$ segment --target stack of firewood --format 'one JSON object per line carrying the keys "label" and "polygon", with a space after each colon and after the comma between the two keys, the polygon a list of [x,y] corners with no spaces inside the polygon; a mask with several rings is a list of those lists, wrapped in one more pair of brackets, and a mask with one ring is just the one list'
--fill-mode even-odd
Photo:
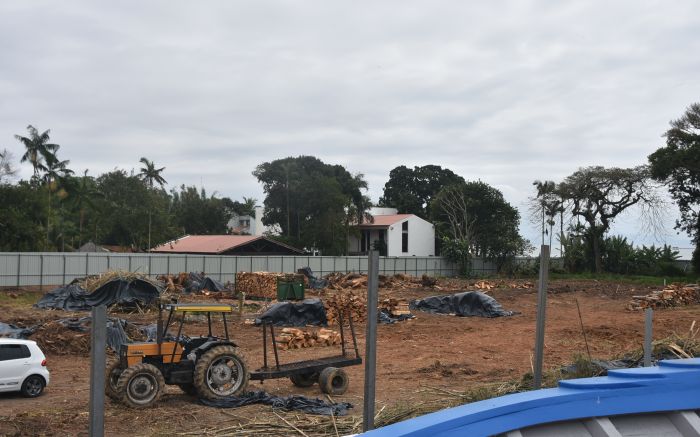
{"label": "stack of firewood", "polygon": [[378,310],[387,312],[390,316],[398,316],[404,314],[410,314],[409,305],[407,302],[401,302],[394,298],[388,298],[383,300],[379,303]]}
{"label": "stack of firewood", "polygon": [[157,276],[157,279],[165,284],[165,288],[162,292],[169,295],[177,295],[181,294],[183,290],[186,286],[189,279],[189,274],[185,272],[182,272],[178,274],[173,274],[161,275]]}
{"label": "stack of firewood", "polygon": [[338,323],[340,313],[343,312],[343,319],[347,324],[347,318],[348,312],[352,317],[354,322],[364,322],[366,319],[367,308],[366,299],[352,292],[346,292],[333,294],[324,298],[324,304],[329,326]]}
{"label": "stack of firewood", "polygon": [[341,337],[339,332],[329,329],[321,329],[317,331],[310,331],[294,328],[283,328],[281,333],[276,339],[279,348],[283,350],[304,348],[313,347],[337,345],[341,343]]}
{"label": "stack of firewood", "polygon": [[236,274],[236,291],[244,293],[248,296],[252,296],[262,298],[276,299],[277,295],[277,282],[278,278],[285,281],[306,281],[304,275],[288,273],[283,274],[267,272],[240,272]]}
{"label": "stack of firewood", "polygon": [[487,291],[492,289],[499,288],[524,289],[533,288],[534,284],[530,282],[510,282],[503,280],[494,281],[484,280],[478,280],[480,281],[473,282],[471,286],[478,289]]}
{"label": "stack of firewood", "polygon": [[[433,287],[438,283],[435,278],[425,275],[418,277],[402,273],[398,273],[391,276],[379,275],[379,287],[387,289],[403,289],[414,288],[422,286],[427,287]],[[329,283],[327,288],[332,290],[355,289],[367,288],[367,274],[351,273],[344,274],[337,272],[328,274],[325,278]]]}
{"label": "stack of firewood", "polygon": [[633,296],[628,306],[628,310],[640,310],[648,308],[652,309],[687,305],[700,303],[700,287],[696,284],[684,284],[674,283],[661,290],[654,291],[646,295],[640,296]]}

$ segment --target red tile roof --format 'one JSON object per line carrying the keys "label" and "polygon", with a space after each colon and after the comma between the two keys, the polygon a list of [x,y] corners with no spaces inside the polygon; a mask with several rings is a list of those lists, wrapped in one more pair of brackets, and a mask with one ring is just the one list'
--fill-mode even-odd
{"label": "red tile roof", "polygon": [[[203,253],[216,254],[224,252],[259,239],[267,239],[262,236],[236,235],[188,235],[158,246],[151,250],[151,252],[190,253]],[[301,251],[276,241],[275,243],[292,249],[301,253]]]}
{"label": "red tile roof", "polygon": [[365,222],[359,227],[386,227],[390,226],[407,218],[412,216],[414,214],[396,214],[392,215],[379,215],[373,216],[374,221],[371,223]]}

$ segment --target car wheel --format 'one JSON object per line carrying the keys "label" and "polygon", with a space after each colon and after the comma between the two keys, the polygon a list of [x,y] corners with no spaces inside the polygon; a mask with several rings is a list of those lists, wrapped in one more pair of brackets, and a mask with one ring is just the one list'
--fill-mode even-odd
{"label": "car wheel", "polygon": [[31,398],[38,397],[42,393],[45,386],[45,380],[40,376],[36,375],[32,375],[27,377],[23,383],[21,388],[21,392],[23,396]]}

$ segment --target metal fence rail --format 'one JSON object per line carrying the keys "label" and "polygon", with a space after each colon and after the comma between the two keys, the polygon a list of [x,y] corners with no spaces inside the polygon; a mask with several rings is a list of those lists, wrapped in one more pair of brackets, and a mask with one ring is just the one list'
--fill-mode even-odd
{"label": "metal fence rail", "polygon": [[[12,253],[0,252],[0,287],[47,286],[66,284],[75,279],[112,270],[120,270],[144,273],[154,278],[158,275],[200,271],[223,282],[235,282],[235,275],[239,272],[264,271],[284,273],[292,273],[303,267],[310,267],[318,277],[333,272],[349,272],[368,273],[368,257],[356,256],[338,257],[320,256],[231,256],[137,253],[133,254],[72,252],[68,253],[52,252]],[[379,273],[385,275],[403,273],[418,276],[425,274],[432,276],[455,276],[458,270],[453,263],[441,257],[380,257]],[[474,270],[483,273],[494,273],[496,268],[490,263],[475,259]]]}

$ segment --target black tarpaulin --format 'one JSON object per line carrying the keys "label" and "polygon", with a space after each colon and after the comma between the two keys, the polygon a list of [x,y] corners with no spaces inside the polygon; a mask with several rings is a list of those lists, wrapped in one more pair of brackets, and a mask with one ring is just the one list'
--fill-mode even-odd
{"label": "black tarpaulin", "polygon": [[24,328],[11,324],[0,322],[0,337],[10,338],[17,339],[25,339],[35,331],[36,327],[28,328]]}
{"label": "black tarpaulin", "polygon": [[325,308],[321,300],[317,298],[303,300],[297,303],[289,302],[279,302],[274,304],[263,313],[260,317],[255,320],[255,325],[260,325],[264,323],[271,324],[275,326],[288,326],[327,325],[327,320]]}
{"label": "black tarpaulin", "polygon": [[188,294],[201,292],[202,290],[215,291],[222,291],[227,289],[224,284],[217,280],[210,277],[206,276],[202,273],[196,272],[189,272],[189,282],[183,291]]}
{"label": "black tarpaulin", "polygon": [[141,279],[128,280],[122,279],[116,279],[106,283],[91,293],[87,293],[84,289],[77,284],[70,284],[51,291],[42,297],[35,306],[44,309],[61,309],[69,311],[89,311],[93,307],[101,305],[111,306],[117,304],[133,304],[137,302],[141,304],[150,304],[157,300],[160,294],[160,288],[152,283]]}
{"label": "black tarpaulin", "polygon": [[418,310],[432,313],[449,314],[454,314],[458,316],[470,316],[489,317],[510,316],[514,314],[513,312],[504,310],[500,304],[492,297],[477,291],[470,291],[449,295],[437,296],[433,296],[422,299],[411,301],[408,307],[412,310]]}
{"label": "black tarpaulin", "polygon": [[216,400],[198,399],[199,403],[208,406],[222,408],[235,408],[253,404],[261,404],[270,405],[274,408],[289,411],[302,411],[310,414],[342,416],[347,415],[349,409],[354,407],[349,403],[329,403],[319,399],[313,399],[298,395],[293,395],[286,397],[274,396],[263,391],[245,392],[240,396],[234,396]]}
{"label": "black tarpaulin", "polygon": [[306,276],[308,280],[310,289],[321,289],[327,287],[329,284],[327,279],[317,278],[313,273],[312,269],[309,267],[304,267],[297,270],[297,272]]}

